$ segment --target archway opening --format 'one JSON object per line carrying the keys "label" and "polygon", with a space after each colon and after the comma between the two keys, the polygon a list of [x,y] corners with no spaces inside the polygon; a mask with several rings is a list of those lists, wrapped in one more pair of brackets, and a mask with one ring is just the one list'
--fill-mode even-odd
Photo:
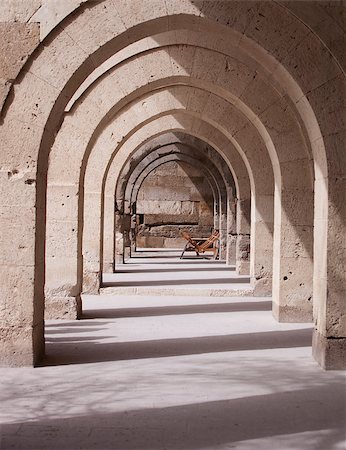
{"label": "archway opening", "polygon": [[186,230],[192,237],[203,238],[208,237],[214,229],[214,219],[215,201],[211,187],[201,170],[184,161],[172,161],[163,164],[152,171],[143,182],[138,192],[136,204],[136,221],[135,244],[136,248],[161,248],[165,250],[174,249],[183,249],[187,241],[182,237],[181,232]]}

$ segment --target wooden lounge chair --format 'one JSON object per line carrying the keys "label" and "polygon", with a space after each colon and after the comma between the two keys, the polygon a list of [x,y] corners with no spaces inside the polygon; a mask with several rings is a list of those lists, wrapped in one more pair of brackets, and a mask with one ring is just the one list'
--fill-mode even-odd
{"label": "wooden lounge chair", "polygon": [[185,231],[181,231],[181,235],[188,241],[185,246],[180,257],[181,260],[185,252],[188,251],[195,251],[197,256],[199,256],[207,251],[212,251],[215,259],[217,258],[219,249],[218,241],[220,236],[219,230],[214,230],[212,234],[207,238],[192,238],[189,233]]}

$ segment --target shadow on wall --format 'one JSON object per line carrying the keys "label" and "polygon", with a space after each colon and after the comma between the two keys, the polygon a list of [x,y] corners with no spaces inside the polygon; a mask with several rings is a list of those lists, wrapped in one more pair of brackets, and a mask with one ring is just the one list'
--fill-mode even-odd
{"label": "shadow on wall", "polygon": [[[158,408],[149,408],[100,414],[101,405],[88,415],[58,419],[48,419],[3,425],[2,430],[1,449],[42,450],[53,449],[87,449],[152,450],[213,449],[240,448],[246,450],[259,449],[258,443],[251,440],[270,438],[270,442],[277,442],[281,449],[330,450],[341,449],[344,432],[343,415],[339,413],[344,409],[345,394],[340,391],[340,384],[335,386],[340,392],[340,396],[330,395],[330,386],[311,387],[294,391],[266,394],[227,400],[215,401]],[[295,439],[298,446],[290,446]],[[244,442],[244,446],[231,444]]]}
{"label": "shadow on wall", "polygon": [[175,356],[222,352],[266,349],[283,348],[310,347],[312,338],[312,328],[285,331],[276,331],[214,336],[140,341],[101,343],[101,339],[109,339],[109,336],[98,336],[94,341],[87,337],[80,336],[61,338],[48,337],[46,344],[46,358],[41,365],[46,366],[79,364],[112,361],[133,360],[147,358],[159,358]]}

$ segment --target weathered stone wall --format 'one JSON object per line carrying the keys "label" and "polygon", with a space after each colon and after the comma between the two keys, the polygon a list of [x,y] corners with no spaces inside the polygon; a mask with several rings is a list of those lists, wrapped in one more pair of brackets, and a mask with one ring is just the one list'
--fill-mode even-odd
{"label": "weathered stone wall", "polygon": [[138,226],[137,247],[181,248],[186,242],[180,235],[180,230],[186,230],[194,236],[201,237],[208,236],[213,228],[213,196],[209,183],[199,170],[183,162],[169,162],[153,170],[143,183],[139,191],[137,205],[137,213],[143,223]]}

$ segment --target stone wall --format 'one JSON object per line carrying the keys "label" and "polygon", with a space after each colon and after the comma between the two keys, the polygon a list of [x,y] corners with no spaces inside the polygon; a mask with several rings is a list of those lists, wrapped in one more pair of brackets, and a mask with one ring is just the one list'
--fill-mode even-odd
{"label": "stone wall", "polygon": [[184,162],[169,162],[153,170],[143,183],[139,191],[137,203],[138,224],[137,247],[166,248],[180,248],[187,242],[180,237],[180,230],[186,230],[194,236],[200,237],[209,236],[213,226],[213,195],[209,183],[199,170]]}

